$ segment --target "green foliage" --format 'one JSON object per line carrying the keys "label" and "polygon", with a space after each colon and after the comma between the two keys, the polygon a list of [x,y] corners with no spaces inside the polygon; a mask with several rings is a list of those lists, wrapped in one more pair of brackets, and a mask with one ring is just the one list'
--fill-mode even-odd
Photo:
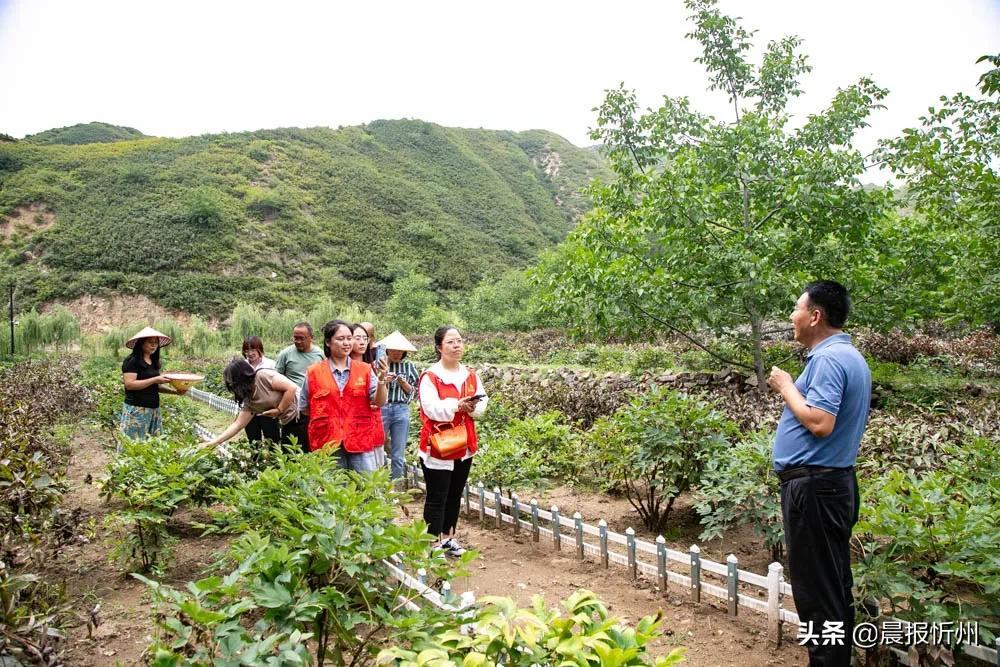
{"label": "green foliage", "polygon": [[1000,470],[996,453],[997,442],[974,436],[951,450],[949,462],[938,470],[917,474],[894,469],[866,486],[861,520],[854,530],[862,549],[854,572],[860,594],[888,600],[893,615],[906,619],[932,622],[978,620],[981,642],[989,645],[1000,630],[1000,534],[996,529],[996,518],[1000,508]]}
{"label": "green foliage", "polygon": [[[319,298],[334,295],[337,301],[377,305],[389,298],[397,266],[405,265],[434,280],[430,288],[442,299],[469,292],[497,266],[522,267],[534,261],[540,251],[563,239],[584,205],[582,191],[590,176],[605,173],[598,157],[551,134],[451,129],[417,121],[381,121],[361,127],[289,129],[175,139],[158,138],[82,145],[46,145],[33,140],[0,144],[0,218],[21,206],[42,202],[58,214],[53,227],[0,243],[0,267],[16,281],[26,307],[83,294],[139,293],[163,306],[220,317],[242,300],[276,309],[305,308]],[[561,169],[548,172],[542,162],[557,153]]]}
{"label": "green foliage", "polygon": [[538,287],[530,281],[525,271],[512,270],[505,273],[498,278],[488,277],[481,281],[457,310],[470,331],[528,331],[556,325],[554,318],[541,312],[541,304],[537,293]]}
{"label": "green foliage", "polygon": [[780,483],[773,469],[771,450],[773,430],[766,430],[753,433],[737,442],[725,453],[708,461],[695,495],[694,506],[700,517],[703,530],[699,539],[708,540],[721,537],[725,531],[743,525],[752,525],[755,533],[764,538],[764,546],[769,552],[772,562],[782,560],[784,541],[780,497]]}
{"label": "green foliage", "polygon": [[431,540],[422,521],[403,525],[394,522],[396,505],[406,498],[392,490],[386,471],[363,476],[339,469],[335,458],[325,452],[281,457],[256,478],[218,491],[218,499],[230,509],[216,515],[217,529],[240,535],[230,546],[229,558],[240,565],[226,577],[209,577],[190,584],[184,592],[147,580],[160,604],[162,637],[152,649],[156,664],[195,665],[221,659],[247,665],[348,663],[369,664],[382,637],[396,636],[439,621],[454,629],[461,619],[429,610],[410,611],[406,606],[417,594],[391,579],[382,561],[392,558],[407,572],[425,567],[433,581],[449,571],[442,556],[431,556]]}
{"label": "green foliage", "polygon": [[758,67],[747,61],[751,34],[718,10],[713,0],[688,0],[695,38],[712,88],[722,89],[733,103],[734,119],[726,122],[693,110],[687,98],[666,98],[661,107],[640,115],[636,95],[623,87],[608,91],[591,138],[601,143],[617,179],[611,184],[595,181],[590,190],[596,204],[562,247],[545,258],[539,275],[547,308],[584,333],[627,335],[636,339],[661,330],[686,335],[708,347],[702,333],[742,326],[743,347],[752,364],[719,355],[727,365],[754,367],[763,387],[765,322],[784,320],[805,281],[817,275],[832,275],[852,284],[843,260],[861,254],[872,234],[872,224],[884,215],[890,202],[886,191],[862,188],[863,158],[850,142],[888,92],[866,78],[838,91],[829,107],[792,130],[787,102],[800,94],[797,78],[809,70],[795,37],[769,43]]}
{"label": "green foliage", "polygon": [[905,129],[900,137],[884,142],[881,157],[907,187],[906,202],[911,208],[908,223],[912,244],[899,260],[908,266],[907,279],[897,284],[902,296],[912,303],[924,305],[935,315],[974,323],[1000,323],[1000,250],[996,241],[1000,228],[1000,194],[996,156],[1000,151],[1000,92],[995,83],[1000,77],[999,56],[983,56],[995,67],[980,78],[982,96],[977,98],[961,93],[939,99],[940,106],[930,108],[918,127]]}
{"label": "green foliage", "polygon": [[636,397],[609,417],[600,418],[587,435],[587,449],[594,453],[596,466],[595,477],[603,480],[606,488],[620,489],[640,515],[646,527],[657,532],[662,531],[677,498],[699,484],[706,469],[712,460],[725,455],[729,444],[736,434],[736,427],[705,400],[661,388],[657,388]]}
{"label": "green foliage", "polygon": [[425,276],[412,272],[407,275],[396,279],[393,284],[392,294],[385,304],[385,315],[392,327],[406,333],[423,333],[432,332],[439,327],[452,322],[452,317],[438,305],[438,299],[431,287],[431,280]]}
{"label": "green foliage", "polygon": [[71,145],[125,141],[146,138],[144,134],[138,130],[129,127],[119,126],[101,122],[91,122],[78,124],[71,126],[46,130],[33,135],[26,136],[23,141],[39,144],[66,144]]}
{"label": "green foliage", "polygon": [[632,629],[609,615],[605,607],[591,591],[579,590],[563,601],[560,609],[546,610],[541,596],[535,596],[531,609],[519,609],[510,598],[486,597],[465,631],[442,627],[438,632],[424,631],[417,639],[380,651],[376,664],[403,667],[419,667],[425,665],[499,665],[524,666],[558,664],[578,667],[597,666],[655,665],[661,667],[679,664],[683,661],[684,648],[674,648],[665,656],[655,659],[648,655],[648,646],[661,635],[661,615],[643,617]]}
{"label": "green foliage", "polygon": [[[501,431],[492,426],[486,428],[480,439],[480,446],[471,475],[473,482],[482,481],[487,488],[497,487],[508,492],[537,486],[544,481],[557,478],[571,483],[579,477],[580,464],[577,445],[579,438],[570,425],[562,423],[562,413],[552,411],[521,419],[508,420]],[[494,406],[491,402],[489,413],[493,411]]]}
{"label": "green foliage", "polygon": [[109,557],[125,566],[126,571],[162,574],[177,541],[169,532],[169,521],[180,506],[193,498],[205,498],[209,492],[196,463],[212,454],[209,449],[195,447],[193,437],[179,438],[163,436],[137,442],[120,435],[121,451],[109,465],[107,477],[102,486],[102,496],[109,501],[114,501],[120,506],[106,516],[106,524],[118,539]]}

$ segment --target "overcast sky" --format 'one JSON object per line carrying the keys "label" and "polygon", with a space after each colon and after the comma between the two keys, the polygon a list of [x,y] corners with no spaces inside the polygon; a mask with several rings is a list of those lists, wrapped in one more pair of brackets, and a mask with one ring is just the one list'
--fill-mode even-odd
{"label": "overcast sky", "polygon": [[[507,0],[503,2],[336,2],[184,0],[0,0],[0,130],[18,137],[55,127],[96,120],[133,127],[153,136],[182,136],[263,128],[353,125],[380,118],[416,118],[451,126],[520,130],[538,128],[555,131],[578,145],[586,145],[602,91],[623,81],[637,90],[643,106],[655,105],[663,94],[690,96],[698,109],[728,114],[717,94],[707,94],[694,43],[683,38],[689,28],[682,2]],[[803,114],[821,109],[836,89],[867,75],[891,90],[886,109],[874,118],[862,144],[915,124],[917,117],[942,94],[973,90],[984,65],[974,65],[978,55],[1000,52],[1000,0],[901,1],[722,0],[722,10],[744,17],[744,25],[758,30],[757,45],[793,32],[802,37],[814,71],[803,81],[806,94],[794,107]]]}

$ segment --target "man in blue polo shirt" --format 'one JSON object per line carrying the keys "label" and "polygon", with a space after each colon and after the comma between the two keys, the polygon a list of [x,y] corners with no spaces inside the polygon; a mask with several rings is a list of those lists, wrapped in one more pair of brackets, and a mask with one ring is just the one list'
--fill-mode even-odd
{"label": "man in blue polo shirt", "polygon": [[778,425],[773,449],[774,465],[781,482],[781,501],[790,579],[799,619],[814,638],[807,643],[811,666],[822,665],[850,666],[854,615],[849,540],[858,516],[860,502],[854,466],[858,448],[867,423],[871,396],[871,374],[864,358],[851,343],[851,336],[842,332],[851,304],[846,288],[834,281],[818,281],[807,285],[791,316],[795,339],[808,349],[804,371],[794,383],[789,373],[773,367],[767,384],[783,396],[785,406]]}

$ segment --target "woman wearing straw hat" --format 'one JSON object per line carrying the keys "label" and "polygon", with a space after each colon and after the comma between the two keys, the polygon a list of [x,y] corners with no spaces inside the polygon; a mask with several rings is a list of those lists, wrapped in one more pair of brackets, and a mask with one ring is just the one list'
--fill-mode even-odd
{"label": "woman wearing straw hat", "polygon": [[386,350],[388,362],[388,371],[385,377],[388,388],[388,401],[382,408],[381,416],[389,454],[392,479],[403,478],[405,454],[410,424],[409,404],[414,396],[419,378],[419,374],[413,363],[405,359],[408,352],[415,352],[416,348],[398,331],[394,331],[377,344]]}
{"label": "woman wearing straw hat", "polygon": [[125,393],[125,398],[120,423],[120,428],[124,435],[134,440],[140,440],[159,435],[161,428],[161,417],[159,403],[159,393],[180,395],[184,393],[165,386],[170,381],[161,374],[160,349],[172,342],[170,337],[150,327],[146,327],[125,342],[125,346],[133,351],[124,359],[122,366],[122,377]]}

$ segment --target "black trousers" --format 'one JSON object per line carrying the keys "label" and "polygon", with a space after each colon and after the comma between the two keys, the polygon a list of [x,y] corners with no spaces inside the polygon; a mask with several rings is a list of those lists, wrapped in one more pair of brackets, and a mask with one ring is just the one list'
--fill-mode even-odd
{"label": "black trousers", "polygon": [[454,461],[454,470],[441,470],[429,469],[421,462],[426,488],[424,511],[424,519],[428,526],[428,533],[435,536],[453,533],[459,516],[463,490],[466,484],[472,463],[472,457],[463,461],[459,460]]}
{"label": "black trousers", "polygon": [[290,444],[290,437],[295,437],[298,445],[304,453],[309,453],[308,436],[308,415],[302,415],[297,419],[287,424],[282,427],[282,440],[283,444]]}
{"label": "black trousers", "polygon": [[[807,643],[810,667],[823,666],[850,667],[854,622],[853,579],[851,569],[849,540],[860,509],[860,501],[856,477],[853,470],[838,470],[812,474],[787,481],[781,484],[781,501],[789,574],[799,619],[813,635],[820,637]],[[830,639],[835,635],[840,639],[839,645]],[[826,646],[823,637],[825,633],[828,637]]]}
{"label": "black trousers", "polygon": [[266,439],[276,443],[280,441],[281,437],[281,429],[278,420],[276,419],[255,414],[245,428],[245,433],[249,442],[254,443]]}

